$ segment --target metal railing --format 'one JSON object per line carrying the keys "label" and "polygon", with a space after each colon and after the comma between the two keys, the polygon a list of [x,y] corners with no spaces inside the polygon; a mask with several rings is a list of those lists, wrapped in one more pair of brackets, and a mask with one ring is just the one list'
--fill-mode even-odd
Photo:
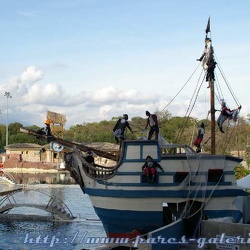
{"label": "metal railing", "polygon": [[[36,208],[40,207],[40,208],[45,210],[48,212],[52,213],[54,217],[54,215],[58,215],[57,218],[61,215],[65,215],[66,217],[71,219],[75,218],[68,206],[59,198],[50,194],[43,190],[28,189],[27,187],[20,190],[16,190],[11,193],[9,193],[3,197],[0,201],[0,211],[2,209],[2,213],[15,207],[17,207],[21,205],[23,206],[27,205],[27,207],[32,207]],[[21,193],[28,192],[36,192],[41,194],[47,197],[46,202],[43,204],[32,202],[34,203],[28,203],[30,202],[26,200],[27,203],[19,202],[17,198],[19,197],[15,197],[16,193],[22,191],[24,191]],[[4,209],[3,208],[7,208],[6,210]],[[22,199],[22,201],[24,200],[26,199]]]}

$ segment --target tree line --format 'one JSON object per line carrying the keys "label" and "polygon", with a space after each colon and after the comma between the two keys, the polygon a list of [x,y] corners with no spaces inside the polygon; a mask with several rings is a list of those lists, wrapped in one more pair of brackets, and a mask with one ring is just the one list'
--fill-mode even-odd
{"label": "tree line", "polygon": [[[173,116],[167,111],[165,112],[156,112],[159,122],[160,134],[170,143],[177,143],[186,144],[191,146],[197,134],[199,125],[203,122],[205,125],[205,135],[202,144],[204,150],[209,152],[211,140],[210,139],[210,121],[206,119],[201,120],[191,117],[183,117]],[[113,128],[116,122],[121,117],[114,117],[110,120],[105,120],[98,122],[84,123],[75,125],[64,131],[64,137],[63,139],[82,143],[95,142],[107,142],[114,143]],[[250,131],[249,116],[247,119],[240,117],[237,123],[229,123],[225,122],[224,129],[226,133],[221,133],[217,128],[216,133],[216,153],[229,154],[233,151],[246,151],[250,143],[249,140]],[[9,124],[8,128],[9,134],[8,140],[9,144],[20,143],[38,143],[37,138],[20,132],[20,128],[25,127],[21,124],[17,122]],[[128,131],[125,133],[126,139],[138,139],[147,138],[147,134],[148,130],[145,131],[146,119],[141,117],[132,117],[129,122],[134,132],[133,134]],[[3,149],[6,143],[6,127],[4,124],[0,124],[0,148]],[[27,126],[24,128],[36,131],[41,128],[33,124],[33,126]]]}
{"label": "tree line", "polygon": [[[158,117],[160,132],[161,136],[170,143],[178,143],[193,146],[193,142],[196,138],[199,125],[203,122],[205,125],[205,135],[202,144],[204,151],[209,152],[210,150],[210,122],[208,119],[198,120],[197,118],[172,116],[168,111],[163,112],[156,112]],[[224,126],[225,134],[221,133],[217,128],[216,133],[216,153],[221,154],[231,154],[232,151],[240,153],[244,152],[244,159],[250,167],[250,144],[249,140],[250,130],[250,118],[249,114],[247,118],[240,117],[237,123],[225,122]],[[106,142],[115,143],[113,132],[113,128],[120,117],[114,117],[110,120],[103,120],[99,122],[84,123],[75,125],[64,131],[63,139],[80,143],[99,142]],[[8,144],[23,143],[42,143],[34,136],[19,132],[21,128],[30,129],[36,131],[41,128],[35,125],[24,127],[21,123],[15,122],[8,125]],[[129,131],[125,132],[126,139],[146,139],[148,130],[145,131],[146,119],[141,117],[132,117],[129,122],[134,132],[133,134]],[[0,149],[3,153],[6,143],[6,125],[0,123]],[[45,140],[43,144],[47,143]]]}

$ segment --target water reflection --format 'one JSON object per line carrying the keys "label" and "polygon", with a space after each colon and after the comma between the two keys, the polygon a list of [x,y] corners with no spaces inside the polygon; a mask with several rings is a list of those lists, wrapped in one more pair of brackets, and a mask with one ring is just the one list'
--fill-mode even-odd
{"label": "water reflection", "polygon": [[68,171],[59,171],[56,173],[49,173],[37,172],[31,173],[22,172],[20,173],[16,172],[11,173],[14,178],[16,184],[76,184],[75,180],[71,177]]}

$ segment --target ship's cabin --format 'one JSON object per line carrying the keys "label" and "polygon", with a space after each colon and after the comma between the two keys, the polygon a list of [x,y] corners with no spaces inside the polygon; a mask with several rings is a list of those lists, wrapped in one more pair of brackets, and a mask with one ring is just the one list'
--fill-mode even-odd
{"label": "ship's cabin", "polygon": [[160,145],[158,141],[156,140],[148,140],[142,141],[135,140],[133,141],[124,141],[122,145],[123,152],[121,161],[145,161],[146,157],[149,155],[156,161],[160,161],[163,156],[172,155],[186,155],[187,153],[191,154],[195,154],[195,151],[190,147],[186,145],[182,144],[170,144]]}

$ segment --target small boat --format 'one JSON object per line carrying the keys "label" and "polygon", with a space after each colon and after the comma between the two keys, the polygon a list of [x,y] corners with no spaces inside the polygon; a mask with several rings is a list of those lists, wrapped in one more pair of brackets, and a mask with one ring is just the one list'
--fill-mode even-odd
{"label": "small boat", "polygon": [[[59,138],[52,138],[52,148],[58,148],[58,144],[71,149],[70,152],[65,153],[65,167],[80,186],[83,192],[89,195],[96,213],[102,222],[108,237],[120,238],[125,237],[132,238],[138,235],[143,235],[149,232],[181,219],[189,222],[190,235],[196,232],[198,223],[203,219],[230,218],[236,223],[242,219],[242,211],[235,207],[234,202],[236,197],[246,195],[245,191],[237,187],[234,173],[234,169],[243,159],[229,155],[215,154],[215,132],[216,128],[214,96],[214,72],[216,63],[214,59],[214,53],[210,36],[210,18],[206,30],[205,47],[203,55],[199,60],[204,70],[205,75],[208,82],[211,99],[210,109],[211,121],[211,149],[209,153],[201,152],[197,153],[192,147],[184,144],[172,144],[165,141],[161,136],[156,140],[123,140],[117,154],[103,151],[80,144],[69,142]],[[142,169],[147,156],[151,156],[155,162],[159,163],[163,170],[158,172],[153,183],[149,182]],[[107,159],[111,162],[111,166],[105,166],[97,163],[93,164],[89,163],[83,153],[90,150],[97,155]],[[37,135],[31,131],[22,131],[32,134]]]}

